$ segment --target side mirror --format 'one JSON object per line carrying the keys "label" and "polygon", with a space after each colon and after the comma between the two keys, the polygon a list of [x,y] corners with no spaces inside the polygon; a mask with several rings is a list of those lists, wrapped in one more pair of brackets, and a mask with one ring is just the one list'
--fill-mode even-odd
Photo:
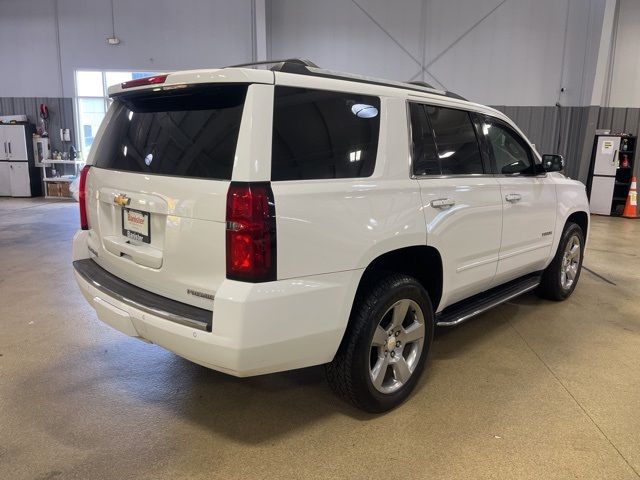
{"label": "side mirror", "polygon": [[564,168],[564,160],[562,155],[556,154],[544,154],[542,157],[542,164],[546,172],[561,172]]}

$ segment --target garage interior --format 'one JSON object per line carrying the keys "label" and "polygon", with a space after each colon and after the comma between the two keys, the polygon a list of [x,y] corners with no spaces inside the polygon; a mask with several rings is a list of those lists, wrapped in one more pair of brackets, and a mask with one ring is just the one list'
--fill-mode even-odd
{"label": "garage interior", "polygon": [[616,149],[630,174],[606,201],[608,211],[593,216],[580,284],[568,301],[554,303],[528,293],[454,328],[438,328],[429,364],[413,396],[399,408],[380,416],[359,412],[334,396],[324,382],[322,367],[240,379],[200,367],[158,347],[125,336],[100,322],[77,288],[71,268],[71,239],[79,227],[78,206],[69,187],[86,157],[108,103],[103,89],[111,83],[159,72],[221,66],[277,58],[307,58],[324,68],[402,81],[423,81],[501,110],[511,117],[542,153],[560,153],[566,160],[565,174],[592,187],[599,137],[634,142],[640,133],[640,3],[635,0],[329,0],[184,0],[178,3],[154,0],[0,0],[0,119],[47,129],[49,136],[34,137],[33,148],[48,153],[24,186],[29,192],[0,198],[0,479],[233,478],[591,478],[640,479],[640,221],[620,216],[630,194],[631,179],[640,173],[634,147]]}

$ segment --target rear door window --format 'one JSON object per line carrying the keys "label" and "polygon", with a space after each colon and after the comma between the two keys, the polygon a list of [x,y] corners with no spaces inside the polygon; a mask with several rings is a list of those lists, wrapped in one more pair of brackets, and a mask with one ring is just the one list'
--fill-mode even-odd
{"label": "rear door window", "polygon": [[462,110],[424,105],[433,131],[442,175],[459,175],[480,174],[484,173],[482,159],[474,128],[468,112]]}
{"label": "rear door window", "polygon": [[105,130],[95,155],[94,163],[96,167],[141,173],[227,180],[231,179],[243,108],[248,86],[242,85],[209,85],[157,92],[150,90],[117,96],[112,107],[114,112]]}
{"label": "rear door window", "polygon": [[438,156],[431,126],[428,119],[424,105],[410,102],[409,106],[410,112],[412,143],[412,171],[413,175],[421,176],[426,175],[441,175],[440,161]]}
{"label": "rear door window", "polygon": [[377,152],[380,123],[380,99],[377,97],[348,93],[290,87],[275,86],[272,150],[272,181],[367,177],[373,174]]}

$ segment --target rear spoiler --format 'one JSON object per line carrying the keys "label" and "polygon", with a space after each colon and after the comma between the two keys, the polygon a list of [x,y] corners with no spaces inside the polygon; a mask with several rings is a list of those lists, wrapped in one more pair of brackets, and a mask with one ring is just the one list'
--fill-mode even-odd
{"label": "rear spoiler", "polygon": [[[271,84],[275,84],[275,77],[273,72],[269,70],[264,70],[240,68],[224,68],[226,69],[206,70],[195,70],[161,74],[145,79],[137,79],[133,81],[141,80],[141,85],[127,86],[123,88],[123,84],[118,83],[109,87],[108,92],[109,97],[116,97],[125,94],[147,90],[152,91],[171,90],[199,84],[215,84],[254,83]],[[149,78],[161,78],[164,77],[164,81],[148,82]]]}

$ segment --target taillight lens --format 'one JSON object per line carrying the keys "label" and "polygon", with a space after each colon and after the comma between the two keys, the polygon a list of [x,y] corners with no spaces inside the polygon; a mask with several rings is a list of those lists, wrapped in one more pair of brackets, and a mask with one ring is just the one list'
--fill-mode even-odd
{"label": "taillight lens", "polygon": [[275,208],[272,190],[268,182],[252,183],[231,182],[227,196],[226,229],[226,252],[227,278],[235,280],[254,282],[264,282],[276,279],[276,233]]}
{"label": "taillight lens", "polygon": [[87,230],[89,229],[87,213],[87,207],[88,197],[86,187],[87,178],[90,167],[89,165],[85,165],[82,169],[80,174],[79,189],[80,222],[82,230]]}
{"label": "taillight lens", "polygon": [[166,74],[164,75],[159,75],[132,80],[121,83],[121,88],[124,89],[148,85],[156,84],[160,84],[165,82],[168,75]]}

